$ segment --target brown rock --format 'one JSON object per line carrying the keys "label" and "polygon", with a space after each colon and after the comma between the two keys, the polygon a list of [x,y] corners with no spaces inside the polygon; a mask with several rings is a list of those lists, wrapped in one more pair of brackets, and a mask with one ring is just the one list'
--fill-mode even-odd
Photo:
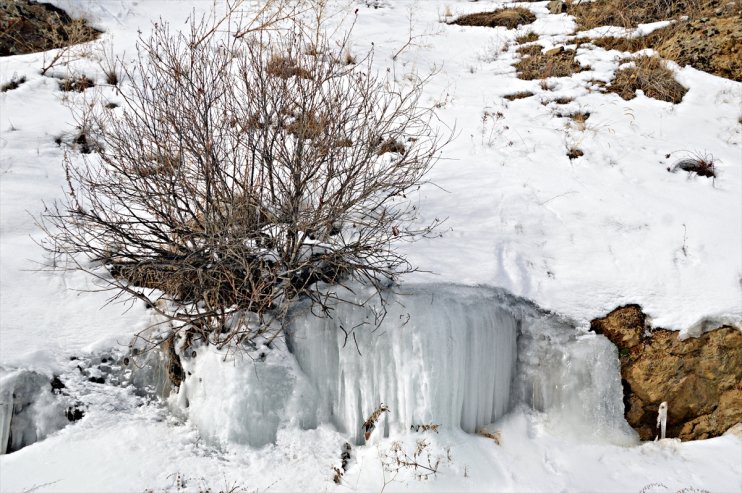
{"label": "brown rock", "polygon": [[668,417],[667,436],[690,440],[719,436],[742,420],[742,332],[737,328],[726,326],[703,334],[699,337],[680,340],[678,332],[661,329],[651,330],[639,305],[628,305],[615,310],[605,317],[591,321],[591,330],[604,335],[618,347],[624,388],[625,415],[628,422],[639,434],[643,440],[652,440],[656,435],[656,421],[658,406],[663,401],[668,401]]}

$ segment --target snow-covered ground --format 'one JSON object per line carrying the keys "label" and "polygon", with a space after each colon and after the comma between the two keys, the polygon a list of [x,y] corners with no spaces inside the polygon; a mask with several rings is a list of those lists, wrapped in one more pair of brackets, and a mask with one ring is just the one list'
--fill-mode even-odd
{"label": "snow-covered ground", "polygon": [[[455,129],[455,138],[429,176],[436,185],[421,190],[422,221],[447,217],[442,237],[402,247],[414,264],[429,272],[412,275],[403,281],[498,286],[584,326],[592,318],[626,302],[640,303],[656,325],[691,332],[706,320],[742,321],[742,124],[742,84],[676,66],[677,79],[690,90],[678,106],[641,96],[629,101],[598,92],[591,80],[609,81],[622,54],[582,45],[577,51],[579,62],[592,68],[570,77],[542,82],[517,80],[512,63],[517,60],[515,36],[534,30],[545,48],[566,43],[575,23],[566,15],[549,15],[544,1],[523,4],[539,16],[535,24],[515,30],[449,26],[441,22],[448,7],[454,15],[490,9],[499,2],[386,0],[378,10],[360,2],[331,2],[331,8],[350,17],[359,8],[352,39],[354,53],[363,54],[374,45],[376,66],[393,74],[402,84],[408,74],[438,72],[426,89],[425,103],[438,105],[441,123]],[[75,130],[65,99],[84,96],[59,91],[57,79],[38,75],[44,54],[0,58],[0,84],[24,74],[28,82],[0,95],[0,367],[35,370],[46,375],[62,374],[88,408],[85,418],[20,451],[0,457],[0,490],[81,491],[176,490],[179,476],[187,482],[183,490],[220,489],[236,483],[251,491],[420,490],[571,491],[675,491],[689,486],[715,492],[742,491],[742,439],[732,436],[685,444],[672,441],[627,445],[611,440],[582,440],[558,414],[519,407],[488,427],[501,433],[500,443],[453,428],[425,435],[432,460],[440,459],[437,476],[422,480],[406,469],[397,475],[381,468],[395,439],[411,454],[420,435],[391,430],[390,436],[353,449],[351,462],[340,487],[331,482],[347,434],[326,422],[306,431],[291,421],[277,426],[276,443],[259,448],[213,438],[235,438],[225,430],[208,430],[195,412],[173,415],[162,407],[144,404],[132,389],[92,383],[79,376],[71,356],[87,357],[127,345],[131,336],[151,323],[144,306],[103,305],[108,296],[81,274],[43,271],[51,261],[34,242],[41,235],[33,220],[47,203],[64,194],[63,151],[54,140]],[[54,4],[86,17],[105,31],[104,42],[119,54],[131,57],[138,31],[148,32],[152,21],[162,17],[181,27],[189,13],[209,10],[212,0],[53,0]],[[691,153],[713,154],[719,174],[715,180],[666,170]],[[103,83],[104,76],[95,62],[97,47],[69,66]],[[276,351],[274,367],[309,381],[286,352]],[[560,116],[577,110],[591,113],[584,126]],[[533,97],[508,102],[503,96],[526,89]],[[223,373],[234,384],[253,380],[227,369]],[[585,155],[571,161],[566,155],[569,147],[581,148]],[[240,404],[222,394],[219,407]],[[292,408],[323,405],[299,399]],[[562,96],[574,99],[565,105],[553,101]],[[249,367],[248,362],[235,360],[232,367]],[[392,60],[412,35],[412,43]],[[416,395],[402,389],[396,395]]]}

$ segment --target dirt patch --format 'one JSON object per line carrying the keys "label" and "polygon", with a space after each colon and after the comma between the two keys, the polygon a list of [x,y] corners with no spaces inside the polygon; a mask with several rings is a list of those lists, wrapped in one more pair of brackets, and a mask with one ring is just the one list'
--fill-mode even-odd
{"label": "dirt patch", "polygon": [[0,56],[7,56],[39,52],[95,40],[101,32],[89,26],[83,19],[73,19],[65,11],[47,3],[38,3],[27,0],[0,0]]}
{"label": "dirt patch", "polygon": [[525,46],[517,51],[525,56],[514,65],[518,73],[518,78],[526,80],[543,79],[550,77],[567,77],[586,69],[574,59],[575,51],[561,48],[557,48],[543,53],[539,45],[532,46]]}
{"label": "dirt patch", "polygon": [[634,66],[624,68],[617,71],[612,82],[604,88],[609,92],[614,92],[627,101],[636,97],[636,90],[642,90],[646,96],[663,101],[671,102],[675,104],[680,103],[687,89],[675,80],[673,73],[662,60],[656,57],[644,57],[634,59]]}
{"label": "dirt patch", "polygon": [[536,20],[536,16],[529,10],[521,7],[511,8],[500,9],[495,11],[470,14],[462,16],[451,22],[451,24],[465,26],[496,27],[500,26],[512,29],[522,25],[530,24]]}

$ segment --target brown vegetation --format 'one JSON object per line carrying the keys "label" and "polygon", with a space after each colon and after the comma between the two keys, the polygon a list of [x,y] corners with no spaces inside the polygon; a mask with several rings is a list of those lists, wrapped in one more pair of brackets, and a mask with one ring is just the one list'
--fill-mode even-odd
{"label": "brown vegetation", "polygon": [[625,100],[630,100],[636,97],[636,90],[642,90],[647,97],[669,102],[676,104],[681,102],[687,90],[686,88],[676,81],[672,72],[660,58],[644,56],[635,59],[632,66],[620,69],[614,74],[614,78],[610,84],[605,87],[607,91],[616,93]]}
{"label": "brown vegetation", "polygon": [[575,51],[559,48],[542,53],[542,48],[538,45],[528,45],[518,49],[519,53],[524,54],[523,58],[515,64],[519,78],[527,80],[541,79],[545,79],[549,77],[566,77],[579,72],[585,69],[574,59]]}
{"label": "brown vegetation", "polygon": [[536,16],[528,9],[520,7],[514,8],[506,8],[500,9],[490,12],[475,13],[462,16],[451,22],[451,24],[466,26],[497,27],[499,26],[513,29],[521,25],[530,24],[536,20]]}
{"label": "brown vegetation", "polygon": [[718,0],[701,0],[646,2],[635,0],[604,0],[599,2],[572,4],[569,12],[576,16],[580,28],[585,29],[606,25],[610,25],[633,29],[639,23],[673,20],[672,24],[643,36],[621,37],[608,36],[589,40],[592,44],[606,49],[633,52],[648,48],[655,49],[662,57],[675,61],[681,66],[688,65],[715,75],[742,82],[742,20],[739,9],[739,2],[725,2]]}
{"label": "brown vegetation", "polygon": [[503,96],[503,98],[512,101],[520,99],[522,99],[530,97],[534,95],[534,93],[529,91],[522,91]]}

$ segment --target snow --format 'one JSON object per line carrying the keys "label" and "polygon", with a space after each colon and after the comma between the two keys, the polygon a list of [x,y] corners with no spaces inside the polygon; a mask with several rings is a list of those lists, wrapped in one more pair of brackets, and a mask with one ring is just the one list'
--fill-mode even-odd
{"label": "snow", "polygon": [[[34,221],[45,205],[64,194],[63,153],[53,140],[76,130],[67,103],[86,96],[59,92],[57,80],[37,74],[44,54],[0,58],[0,84],[22,74],[29,80],[17,89],[0,94],[0,423],[0,442],[7,436],[10,396],[15,388],[28,413],[14,421],[31,440],[46,438],[0,458],[0,491],[83,491],[175,491],[178,475],[187,480],[183,492],[236,483],[250,490],[392,490],[605,491],[662,491],[693,487],[714,491],[741,491],[742,438],[732,435],[686,444],[671,439],[637,445],[623,418],[616,351],[602,338],[582,331],[590,320],[624,303],[640,303],[656,324],[691,336],[719,322],[742,323],[742,85],[671,63],[687,94],[678,106],[639,95],[629,102],[597,91],[593,80],[609,81],[626,54],[583,45],[576,50],[579,62],[590,69],[568,78],[528,81],[515,79],[515,37],[532,30],[546,49],[568,43],[575,22],[567,15],[548,15],[545,2],[522,4],[539,16],[535,24],[515,30],[446,26],[439,22],[445,4],[457,15],[490,9],[499,2],[449,2],[398,0],[375,10],[359,3],[330,2],[344,16],[359,8],[352,49],[360,54],[374,45],[376,66],[403,84],[407,74],[438,72],[426,90],[425,103],[438,105],[441,124],[455,135],[418,199],[422,222],[447,217],[442,237],[399,247],[422,271],[403,279],[404,301],[392,296],[385,330],[355,329],[362,357],[336,328],[354,326],[371,313],[340,305],[332,321],[297,317],[290,341],[294,355],[279,344],[260,361],[203,347],[183,364],[190,374],[179,393],[170,395],[165,382],[149,376],[158,363],[128,376],[133,386],[89,383],[79,372],[71,355],[98,362],[103,352],[122,349],[153,320],[143,305],[104,304],[111,295],[80,273],[47,271],[52,262],[36,243],[42,236]],[[207,1],[54,0],[53,4],[90,17],[116,53],[131,57],[137,34],[162,17],[181,27],[189,14],[210,8]],[[406,470],[396,475],[382,469],[382,459],[396,441],[412,451],[418,438],[426,438],[430,454],[441,460],[438,475],[423,482]],[[60,412],[67,401],[50,393],[46,381],[59,374],[72,394],[86,405],[86,417],[61,429]],[[691,153],[712,153],[719,173],[715,180],[666,170]],[[383,401],[391,408],[367,445],[359,445],[359,421]],[[97,48],[91,47],[69,66],[103,82]],[[339,488],[331,480],[344,442],[353,443],[352,460]],[[443,423],[440,433],[411,434],[409,426],[426,420]],[[166,402],[158,406],[140,389],[149,380]],[[482,426],[501,433],[501,444],[471,433]],[[561,116],[576,111],[591,113],[583,126]],[[510,102],[501,97],[526,89],[536,96]],[[565,154],[570,146],[580,147],[585,156],[570,161]],[[407,42],[411,25],[416,38],[394,61],[390,58]],[[516,302],[497,288],[536,303]],[[569,104],[556,104],[556,98],[573,98]],[[112,98],[115,90],[98,86]]]}

